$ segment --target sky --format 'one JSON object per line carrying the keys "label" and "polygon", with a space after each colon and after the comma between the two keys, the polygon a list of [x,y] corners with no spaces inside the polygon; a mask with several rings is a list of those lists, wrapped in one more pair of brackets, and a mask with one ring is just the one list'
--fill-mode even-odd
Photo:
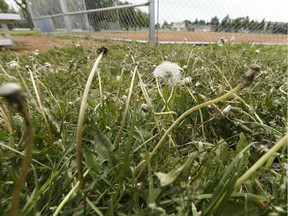
{"label": "sky", "polygon": [[[286,0],[155,0],[155,5],[159,1],[159,22],[163,23],[165,19],[168,23],[174,22],[178,22],[186,20],[194,21],[196,18],[205,20],[206,21],[210,21],[212,17],[217,16],[221,21],[227,14],[231,18],[244,17],[248,16],[252,19],[259,21],[261,21],[264,17],[266,21],[277,21],[288,22],[288,1]],[[149,0],[128,0],[129,2],[137,4],[146,2]],[[15,5],[14,0],[4,0],[10,5]],[[141,10],[148,12],[147,7],[141,7]],[[157,21],[157,14],[156,19]]]}

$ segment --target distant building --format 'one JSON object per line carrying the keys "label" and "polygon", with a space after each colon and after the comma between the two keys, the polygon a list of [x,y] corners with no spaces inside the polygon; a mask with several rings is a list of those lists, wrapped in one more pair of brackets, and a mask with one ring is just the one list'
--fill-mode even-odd
{"label": "distant building", "polygon": [[193,25],[188,25],[187,29],[188,31],[201,32],[210,32],[215,30],[212,28],[215,28],[211,25],[199,25],[191,24]]}
{"label": "distant building", "polygon": [[185,23],[186,22],[173,22],[171,26],[171,30],[176,31],[182,31],[186,30]]}

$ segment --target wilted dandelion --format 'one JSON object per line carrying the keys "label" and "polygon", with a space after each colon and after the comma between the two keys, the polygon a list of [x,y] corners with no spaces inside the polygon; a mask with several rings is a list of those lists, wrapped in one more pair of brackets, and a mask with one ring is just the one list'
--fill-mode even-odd
{"label": "wilted dandelion", "polygon": [[227,42],[223,37],[219,39],[221,40],[218,41],[218,46],[222,46]]}
{"label": "wilted dandelion", "polygon": [[19,69],[20,67],[20,65],[17,61],[13,60],[7,63],[8,70],[9,69]]}
{"label": "wilted dandelion", "polygon": [[178,64],[166,61],[164,62],[163,62],[154,69],[153,73],[154,77],[159,78],[160,78],[170,85],[174,85],[179,82],[181,81],[181,73],[183,69],[178,65]]}

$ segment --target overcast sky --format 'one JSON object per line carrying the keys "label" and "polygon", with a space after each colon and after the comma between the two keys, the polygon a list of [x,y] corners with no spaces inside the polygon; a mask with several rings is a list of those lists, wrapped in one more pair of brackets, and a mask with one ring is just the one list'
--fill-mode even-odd
{"label": "overcast sky", "polygon": [[[189,20],[193,21],[197,18],[199,19],[203,19],[206,21],[210,21],[212,17],[217,16],[221,20],[228,14],[231,18],[235,18],[239,17],[248,16],[253,19],[261,21],[264,17],[266,21],[281,21],[288,22],[288,0],[159,0],[159,19],[160,23],[163,23],[164,19],[168,22],[177,22],[185,20]],[[128,0],[129,2],[134,3],[143,3],[149,0]],[[5,0],[8,4],[12,5],[14,0]],[[141,7],[142,10],[147,11],[147,7]],[[158,0],[155,0],[156,7]]]}
{"label": "overcast sky", "polygon": [[[228,13],[231,18],[235,18],[239,17],[248,16],[252,19],[260,21],[264,18],[266,20],[277,21],[281,21],[288,22],[288,0],[159,0],[159,14],[159,19],[161,23],[165,20],[169,22],[173,22],[182,21],[186,19],[193,21],[197,18],[207,20],[205,21],[210,21],[212,17],[217,16],[221,21]],[[129,0],[133,3],[138,3],[143,2],[143,0]],[[158,0],[155,0],[156,4]]]}

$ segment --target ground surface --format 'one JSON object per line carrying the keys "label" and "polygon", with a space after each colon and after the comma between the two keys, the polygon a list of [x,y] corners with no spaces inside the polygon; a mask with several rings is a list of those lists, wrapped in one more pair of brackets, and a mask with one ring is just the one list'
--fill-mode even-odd
{"label": "ground surface", "polygon": [[[287,43],[287,35],[282,35],[262,34],[226,33],[218,33],[212,32],[214,33],[202,32],[174,32],[168,31],[170,32],[158,32],[158,40],[162,42],[185,42],[183,41],[190,42],[218,42],[222,38],[228,41],[241,42],[268,43]],[[149,37],[148,32],[125,32],[111,33],[99,32],[89,33],[95,37],[106,37],[131,39],[141,40],[145,40],[147,41]]]}
{"label": "ground surface", "polygon": [[[61,47],[75,43],[78,41],[83,41],[83,37],[102,38],[108,38],[127,39],[148,41],[148,32],[119,32],[115,33],[111,32],[95,32],[80,35],[80,38],[72,40],[68,38],[64,37],[57,37],[50,35],[27,35],[23,36],[11,34],[15,44],[15,46],[10,50],[14,52],[21,53],[46,50],[50,48]],[[245,41],[257,43],[279,43],[283,44],[287,43],[287,35],[271,35],[249,34],[223,33],[214,33],[192,32],[159,32],[158,36],[158,40],[162,42],[197,42],[195,43],[204,42],[216,42],[223,38],[228,41],[241,42]]]}
{"label": "ground surface", "polygon": [[68,45],[70,45],[74,42],[71,40],[66,38],[62,38],[53,36],[46,36],[43,35],[39,36],[12,36],[15,45],[11,49],[11,51],[19,53],[26,52],[42,51],[45,50],[52,48],[58,47],[62,47]]}

